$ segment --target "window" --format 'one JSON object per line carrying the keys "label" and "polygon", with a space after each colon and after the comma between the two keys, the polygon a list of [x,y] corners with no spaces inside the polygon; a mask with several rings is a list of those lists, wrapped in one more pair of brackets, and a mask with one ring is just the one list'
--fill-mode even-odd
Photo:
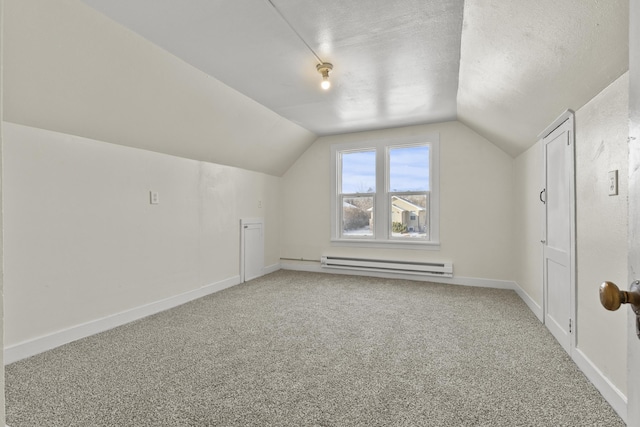
{"label": "window", "polygon": [[376,179],[376,150],[363,150],[361,151],[345,151],[340,154],[341,161],[340,200],[342,208],[342,236],[355,238],[362,237],[373,237],[373,209]]}
{"label": "window", "polygon": [[396,140],[383,140],[335,145],[331,147],[332,167],[332,241],[336,244],[405,247],[411,245],[423,245],[437,248],[439,244],[438,215],[438,160],[439,138],[437,133]]}

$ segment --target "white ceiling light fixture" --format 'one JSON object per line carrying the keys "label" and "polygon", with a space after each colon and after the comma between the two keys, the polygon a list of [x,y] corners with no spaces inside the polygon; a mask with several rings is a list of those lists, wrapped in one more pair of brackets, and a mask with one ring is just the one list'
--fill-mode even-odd
{"label": "white ceiling light fixture", "polygon": [[309,45],[295,29],[289,22],[275,5],[272,0],[266,0],[273,8],[276,12],[289,27],[303,43],[311,52],[314,56],[320,63],[316,66],[317,70],[321,73],[323,79],[321,83],[322,89],[327,90],[332,86],[329,80],[329,71],[333,70],[333,65],[329,63],[323,61]]}
{"label": "white ceiling light fixture", "polygon": [[331,87],[331,83],[329,80],[329,71],[333,70],[333,65],[329,63],[324,62],[322,63],[317,65],[316,67],[318,71],[322,76],[323,80],[322,79],[321,85],[322,89],[327,90]]}

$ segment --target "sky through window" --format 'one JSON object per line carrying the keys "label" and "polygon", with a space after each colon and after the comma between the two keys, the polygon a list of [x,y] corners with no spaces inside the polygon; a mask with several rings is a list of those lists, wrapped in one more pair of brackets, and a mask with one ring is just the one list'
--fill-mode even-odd
{"label": "sky through window", "polygon": [[[390,180],[390,191],[429,191],[429,145],[408,147],[397,147],[389,150]],[[342,194],[361,193],[370,193],[376,191],[376,154],[375,150],[342,153],[342,186],[341,190]]]}
{"label": "sky through window", "polygon": [[416,146],[412,147],[405,147],[391,148],[389,151],[389,161],[390,165],[389,178],[389,190],[393,192],[416,191],[429,191],[429,146]]}
{"label": "sky through window", "polygon": [[376,167],[376,153],[375,150],[363,151],[345,153],[342,154],[342,194],[357,193],[366,193],[375,192],[376,176],[375,177]]}

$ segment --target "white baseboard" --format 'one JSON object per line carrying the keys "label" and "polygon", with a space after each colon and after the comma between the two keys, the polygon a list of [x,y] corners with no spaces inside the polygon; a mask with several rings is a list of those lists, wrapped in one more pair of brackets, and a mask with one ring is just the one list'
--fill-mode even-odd
{"label": "white baseboard", "polygon": [[51,334],[26,341],[4,348],[4,364],[6,365],[74,341],[83,338],[105,331],[183,304],[230,287],[240,283],[240,276],[236,276],[181,294],[98,319],[55,332]]}
{"label": "white baseboard", "polygon": [[604,375],[590,360],[580,349],[573,349],[571,356],[575,363],[587,378],[597,389],[625,423],[627,422],[627,397],[607,378]]}
{"label": "white baseboard", "polygon": [[516,291],[517,285],[514,281],[493,279],[475,278],[454,276],[453,278],[442,278],[434,277],[429,280],[434,282],[465,286],[489,288],[511,290]]}
{"label": "white baseboard", "polygon": [[281,265],[280,263],[276,263],[269,266],[264,267],[263,272],[265,275],[268,274],[272,273],[281,269]]}
{"label": "white baseboard", "polygon": [[280,265],[281,269],[288,270],[298,271],[315,272],[321,273],[322,272],[326,272],[321,267],[319,261],[282,261],[281,259]]}
{"label": "white baseboard", "polygon": [[516,289],[514,289],[516,292],[525,303],[538,319],[542,322],[544,321],[543,317],[543,312],[542,307],[525,292],[516,282]]}

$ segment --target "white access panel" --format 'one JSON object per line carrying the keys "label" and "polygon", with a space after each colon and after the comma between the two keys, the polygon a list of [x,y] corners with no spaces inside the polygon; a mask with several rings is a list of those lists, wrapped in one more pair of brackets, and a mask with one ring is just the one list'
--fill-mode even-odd
{"label": "white access panel", "polygon": [[241,244],[240,269],[241,283],[264,275],[264,221],[260,217],[259,219],[241,219]]}

